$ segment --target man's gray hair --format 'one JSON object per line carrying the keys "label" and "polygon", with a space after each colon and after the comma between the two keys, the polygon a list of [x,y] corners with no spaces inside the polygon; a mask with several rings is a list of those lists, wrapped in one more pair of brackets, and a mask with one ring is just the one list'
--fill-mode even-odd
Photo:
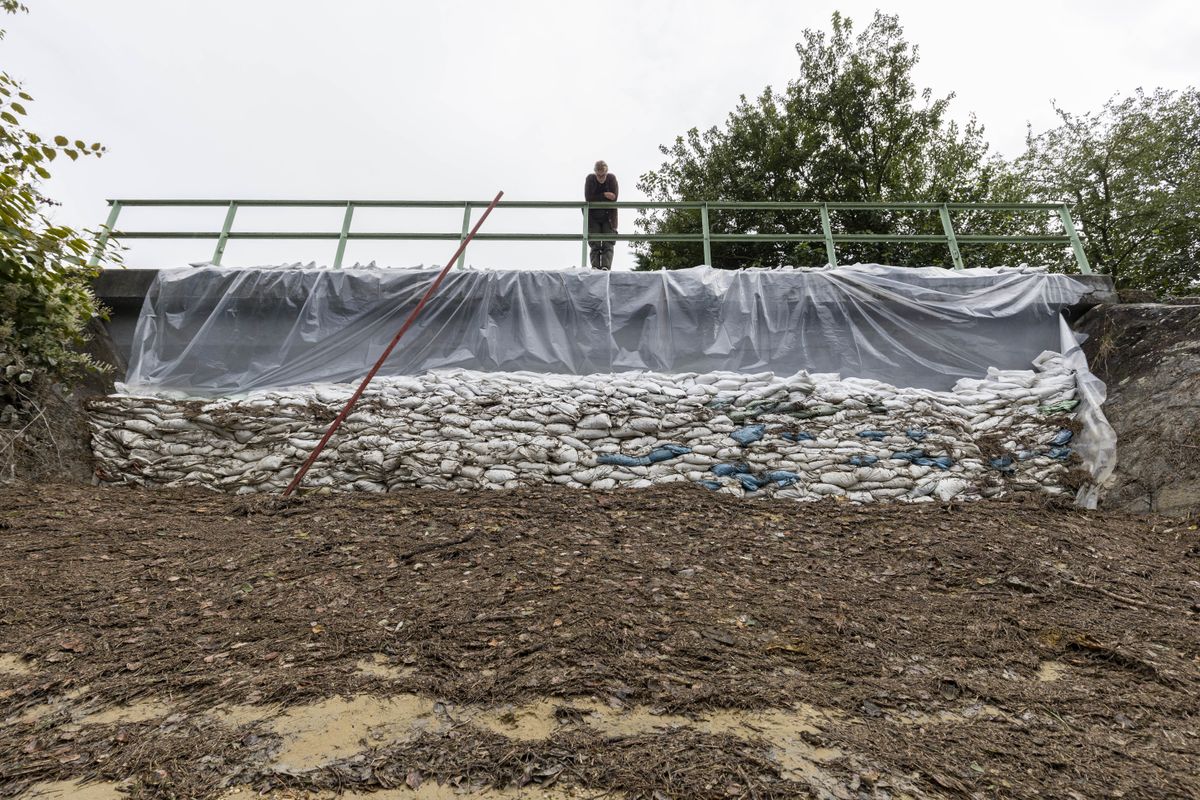
{"label": "man's gray hair", "polygon": [[597,160],[594,166],[594,170],[598,170],[603,168],[607,171],[608,165],[604,160]]}

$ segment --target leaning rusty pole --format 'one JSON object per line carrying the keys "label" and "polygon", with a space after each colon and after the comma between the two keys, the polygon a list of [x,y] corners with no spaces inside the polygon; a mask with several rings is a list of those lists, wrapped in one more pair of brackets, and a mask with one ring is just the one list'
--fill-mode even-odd
{"label": "leaning rusty pole", "polygon": [[499,202],[504,193],[500,191],[487,207],[480,218],[468,234],[460,243],[458,248],[434,280],[374,365],[361,382],[342,410],[330,425],[320,441],[298,471],[284,491],[282,496],[287,497],[293,493],[334,434],[345,420],[371,381],[432,296],[437,290],[447,274],[467,245],[474,237],[490,213]]}

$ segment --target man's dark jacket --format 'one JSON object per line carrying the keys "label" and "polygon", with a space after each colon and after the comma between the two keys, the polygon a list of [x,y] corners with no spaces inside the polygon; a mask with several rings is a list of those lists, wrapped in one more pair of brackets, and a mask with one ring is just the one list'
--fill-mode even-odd
{"label": "man's dark jacket", "polygon": [[[593,172],[586,177],[584,194],[586,202],[609,202],[604,193],[609,191],[619,198],[618,182],[614,174],[608,172],[605,183],[600,183]],[[602,221],[607,214],[613,230],[618,230],[618,209],[590,209],[589,214],[589,221]]]}

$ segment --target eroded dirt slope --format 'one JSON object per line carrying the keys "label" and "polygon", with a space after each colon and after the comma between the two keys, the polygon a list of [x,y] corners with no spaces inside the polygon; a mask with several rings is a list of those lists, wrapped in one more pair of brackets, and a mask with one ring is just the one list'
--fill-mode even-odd
{"label": "eroded dirt slope", "polygon": [[1084,346],[1093,371],[1107,384],[1108,397],[1103,409],[1117,435],[1117,465],[1113,484],[1102,504],[1111,509],[1200,517],[1200,304],[1146,304],[1100,305],[1086,314],[1076,327],[1090,336]]}

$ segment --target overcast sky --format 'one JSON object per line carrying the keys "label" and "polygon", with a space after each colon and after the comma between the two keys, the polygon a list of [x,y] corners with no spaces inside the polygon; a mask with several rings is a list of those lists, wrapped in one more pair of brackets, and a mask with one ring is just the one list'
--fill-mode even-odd
{"label": "overcast sky", "polygon": [[[57,220],[84,228],[104,221],[107,198],[488,199],[503,188],[507,200],[577,200],[594,159],[604,158],[621,181],[621,200],[638,200],[637,178],[663,163],[658,147],[693,127],[721,125],[742,94],[756,96],[767,84],[781,89],[796,73],[795,45],[805,28],[828,29],[831,12],[839,9],[863,29],[876,8],[899,15],[908,40],[921,48],[917,80],[940,96],[954,91],[953,116],[978,115],[995,150],[1009,157],[1021,151],[1027,123],[1038,130],[1053,125],[1052,99],[1076,112],[1098,110],[1109,96],[1143,87],[1186,88],[1200,77],[1200,12],[1184,1],[967,3],[651,0],[584,3],[363,0],[25,0],[31,13],[0,19],[9,32],[0,46],[0,65],[32,93],[31,128],[43,134],[103,141],[110,151],[99,161],[58,162],[46,191],[63,204]],[[467,256],[475,266],[577,266],[578,244],[480,243]],[[332,259],[332,242],[231,242],[224,262],[242,265]],[[443,263],[454,247],[445,242],[416,244],[352,243],[346,258],[400,266]],[[460,230],[461,213],[358,213],[356,230]],[[287,214],[241,212],[238,229],[338,230],[342,213],[330,210]],[[222,210],[181,213],[128,212],[119,225],[131,229],[220,229]],[[486,229],[577,232],[578,213],[551,215],[509,210],[489,218]],[[130,266],[171,266],[211,257],[210,242],[134,248]],[[632,259],[621,245],[616,269],[630,268]],[[622,232],[632,232],[633,212],[624,213]]]}

